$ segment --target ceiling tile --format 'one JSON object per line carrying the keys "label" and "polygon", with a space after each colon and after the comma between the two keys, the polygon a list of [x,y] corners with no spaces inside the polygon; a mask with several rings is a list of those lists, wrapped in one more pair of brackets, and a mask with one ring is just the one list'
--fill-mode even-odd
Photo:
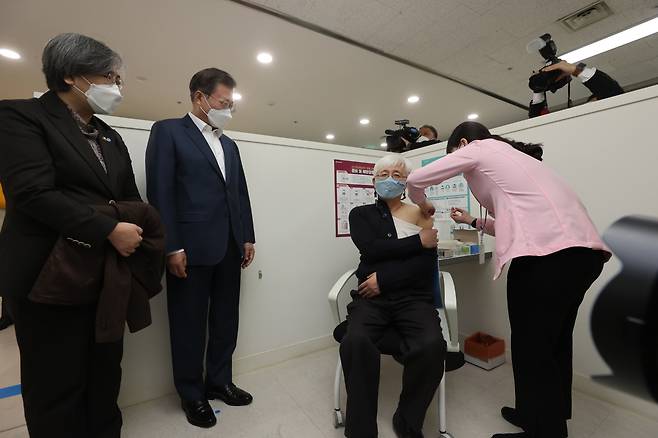
{"label": "ceiling tile", "polygon": [[498,8],[506,0],[461,0],[462,4],[475,12],[481,15],[487,13],[493,9]]}

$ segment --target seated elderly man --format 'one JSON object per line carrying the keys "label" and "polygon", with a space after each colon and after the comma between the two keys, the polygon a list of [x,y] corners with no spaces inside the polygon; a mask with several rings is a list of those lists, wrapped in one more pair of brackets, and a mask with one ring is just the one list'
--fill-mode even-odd
{"label": "seated elderly man", "polygon": [[437,231],[432,228],[432,220],[423,217],[417,205],[403,203],[407,175],[412,170],[410,162],[397,153],[383,157],[374,167],[374,180],[377,196],[377,203],[355,208],[350,215],[351,236],[361,255],[358,271],[359,289],[352,292],[353,301],[348,305],[348,328],[339,348],[344,371],[347,394],[346,426],[345,435],[350,438],[372,438],[377,436],[377,406],[380,369],[380,353],[376,346],[386,330],[392,326],[403,339],[401,360],[404,364],[403,387],[397,410],[393,418],[393,427],[398,437],[421,437],[425,414],[442,377],[446,350],[438,316],[433,303],[434,278],[437,267]]}

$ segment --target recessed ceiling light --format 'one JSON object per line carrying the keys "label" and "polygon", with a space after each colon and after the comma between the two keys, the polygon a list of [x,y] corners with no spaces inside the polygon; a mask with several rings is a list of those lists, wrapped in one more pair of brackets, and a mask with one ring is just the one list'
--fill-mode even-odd
{"label": "recessed ceiling light", "polygon": [[366,118],[361,118],[363,119],[360,119],[359,123],[362,125],[368,125],[370,122],[370,120]]}
{"label": "recessed ceiling light", "polygon": [[242,95],[241,94],[237,92],[233,92],[232,97],[234,101],[240,101],[242,99]]}
{"label": "recessed ceiling light", "polygon": [[419,96],[415,95],[411,95],[413,96],[409,96],[407,100],[409,104],[410,103],[416,103],[420,100]]}
{"label": "recessed ceiling light", "polygon": [[21,58],[21,55],[17,52],[13,50],[5,48],[0,48],[0,56],[6,57],[6,58],[14,60],[17,60]]}
{"label": "recessed ceiling light", "polygon": [[335,139],[335,135],[330,133],[328,134],[327,134],[325,138],[328,140],[333,140]]}
{"label": "recessed ceiling light", "polygon": [[257,59],[260,63],[265,64],[270,64],[273,60],[273,58],[271,54],[266,52],[262,52],[257,55]]}
{"label": "recessed ceiling light", "polygon": [[472,113],[467,116],[468,120],[475,120],[479,118],[479,115],[475,113]]}
{"label": "recessed ceiling light", "polygon": [[386,142],[382,142],[380,145],[381,148],[385,148],[387,147],[387,143]]}
{"label": "recessed ceiling light", "polygon": [[627,44],[656,33],[658,33],[658,17],[655,18],[600,40],[576,50],[569,52],[560,56],[560,58],[570,63],[576,63],[583,60],[608,51]]}

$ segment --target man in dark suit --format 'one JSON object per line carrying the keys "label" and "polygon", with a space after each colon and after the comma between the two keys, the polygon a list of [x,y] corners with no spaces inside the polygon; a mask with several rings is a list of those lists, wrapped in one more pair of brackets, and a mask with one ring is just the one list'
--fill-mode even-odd
{"label": "man in dark suit", "polygon": [[119,438],[122,422],[117,400],[120,386],[123,340],[98,344],[95,339],[96,302],[82,305],[47,305],[31,301],[28,296],[56,241],[62,236],[81,250],[111,245],[124,257],[128,257],[140,244],[142,231],[137,225],[118,221],[95,210],[93,205],[106,205],[111,201],[140,201],[128,150],[118,133],[93,114],[110,114],[121,100],[120,56],[103,43],[80,34],[61,34],[49,41],[43,52],[43,69],[49,91],[38,99],[0,101],[0,178],[6,197],[6,215],[0,234],[0,294],[15,324],[17,342],[20,348],[22,393],[27,427],[32,438],[70,437],[75,438]]}
{"label": "man in dark suit", "polygon": [[[217,420],[207,400],[220,399],[230,405],[238,406],[251,404],[252,396],[232,384],[232,357],[237,341],[241,268],[247,268],[253,260],[255,238],[252,214],[246,180],[238,148],[235,142],[223,133],[224,126],[231,117],[235,81],[227,72],[214,68],[207,68],[193,75],[189,86],[193,110],[182,118],[159,121],[153,125],[146,153],[147,192],[149,201],[159,210],[166,227],[168,261],[167,286],[174,382],[189,422],[200,427],[213,427]],[[206,358],[204,379],[204,352]]]}

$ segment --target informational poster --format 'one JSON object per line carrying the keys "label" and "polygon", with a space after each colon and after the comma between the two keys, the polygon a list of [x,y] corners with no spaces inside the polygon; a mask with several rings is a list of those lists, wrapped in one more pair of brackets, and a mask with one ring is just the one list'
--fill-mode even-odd
{"label": "informational poster", "polygon": [[350,236],[349,219],[349,214],[353,208],[360,206],[374,203],[375,199],[375,189],[372,181],[374,169],[374,164],[361,162],[338,160],[334,160],[335,192],[336,237],[345,237]]}
{"label": "informational poster", "polygon": [[[442,225],[439,223],[453,223],[450,216],[452,208],[462,208],[470,213],[470,190],[466,180],[461,174],[445,181],[438,185],[428,187],[426,190],[426,196],[432,202],[436,209],[435,218],[436,225]],[[425,166],[441,158],[442,156],[423,160],[420,165]]]}

